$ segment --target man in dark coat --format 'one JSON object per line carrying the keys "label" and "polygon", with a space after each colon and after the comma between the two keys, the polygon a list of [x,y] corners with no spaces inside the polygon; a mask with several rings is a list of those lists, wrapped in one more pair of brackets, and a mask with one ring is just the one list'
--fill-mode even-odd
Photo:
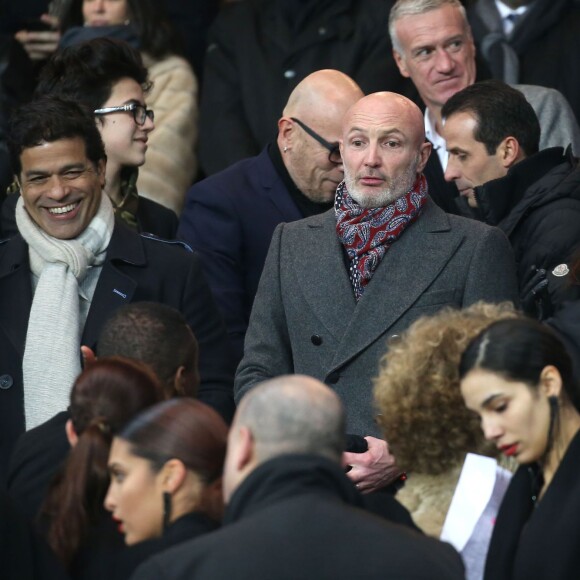
{"label": "man in dark coat", "polygon": [[348,108],[364,95],[353,80],[339,71],[323,70],[308,75],[292,92],[279,120],[277,139],[257,156],[243,161],[194,185],[187,193],[185,207],[181,215],[178,237],[188,243],[199,255],[209,284],[225,319],[237,363],[242,359],[244,339],[253,303],[269,245],[275,228],[280,222],[289,222],[324,212],[332,206],[335,190],[343,175],[338,143],[342,119]]}
{"label": "man in dark coat", "polygon": [[474,84],[451,97],[443,107],[442,114],[445,121],[443,131],[449,154],[449,160],[445,176],[447,180],[455,182],[461,195],[466,197],[470,206],[477,209],[486,223],[500,227],[509,238],[515,253],[520,291],[526,286],[535,272],[534,268],[554,271],[555,276],[567,274],[566,265],[580,244],[580,172],[577,159],[559,147],[539,151],[540,126],[533,109],[520,92],[500,81],[493,80]]}
{"label": "man in dark coat", "polygon": [[493,76],[506,82],[539,85],[558,89],[566,98],[580,121],[580,63],[578,58],[580,27],[580,6],[576,0],[477,0],[466,10],[478,51],[485,60]]}
{"label": "man in dark coat", "polygon": [[364,578],[369,580],[409,578],[420,579],[444,578],[450,580],[464,578],[463,565],[459,556],[450,546],[369,514],[361,510],[361,497],[341,468],[341,452],[344,446],[344,412],[337,396],[320,382],[306,376],[283,376],[260,385],[240,404],[230,433],[224,473],[224,495],[227,505],[223,528],[198,540],[187,542],[146,562],[134,575],[133,580],[237,579],[242,580],[303,580]]}
{"label": "man in dark coat", "polygon": [[198,260],[180,245],[162,242],[149,236],[140,236],[115,221],[112,205],[102,190],[106,160],[103,145],[93,117],[74,103],[53,97],[44,97],[22,108],[12,119],[10,138],[22,195],[15,211],[20,234],[0,246],[0,473],[5,477],[5,466],[16,438],[25,430],[41,423],[67,407],[70,388],[80,369],[80,344],[94,347],[104,320],[122,304],[144,300],[161,302],[180,310],[199,341],[201,382],[207,386],[207,402],[227,416],[232,414],[232,366],[225,327],[203,276]]}
{"label": "man in dark coat", "polygon": [[398,75],[386,33],[388,13],[392,0],[248,0],[226,4],[217,17],[209,34],[200,109],[199,151],[201,167],[207,175],[220,171],[242,158],[256,155],[273,138],[273,128],[292,90],[308,75],[317,70],[331,68],[347,74],[358,83],[365,94],[382,90],[416,94],[413,85]]}

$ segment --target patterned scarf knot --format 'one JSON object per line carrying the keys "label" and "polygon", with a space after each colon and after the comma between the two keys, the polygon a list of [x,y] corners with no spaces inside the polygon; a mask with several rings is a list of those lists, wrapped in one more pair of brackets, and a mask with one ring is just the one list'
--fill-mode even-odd
{"label": "patterned scarf knot", "polygon": [[427,200],[427,183],[424,176],[420,175],[409,192],[384,207],[366,209],[360,206],[349,194],[344,180],[338,187],[335,199],[336,227],[337,234],[347,253],[350,262],[349,276],[357,302],[361,297],[367,284],[389,248],[417,218]]}

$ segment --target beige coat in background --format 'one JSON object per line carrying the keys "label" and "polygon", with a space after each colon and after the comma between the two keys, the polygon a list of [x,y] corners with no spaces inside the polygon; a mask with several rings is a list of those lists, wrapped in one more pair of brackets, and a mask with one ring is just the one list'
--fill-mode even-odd
{"label": "beige coat in background", "polygon": [[197,80],[188,62],[180,57],[172,55],[157,62],[144,53],[143,60],[149,71],[149,78],[154,85],[146,98],[147,107],[155,111],[155,129],[149,136],[147,156],[145,164],[140,168],[137,186],[139,195],[153,200],[173,210],[179,215],[183,205],[185,193],[194,180],[197,170],[197,160],[195,150],[198,132],[198,104],[197,99],[198,87]]}

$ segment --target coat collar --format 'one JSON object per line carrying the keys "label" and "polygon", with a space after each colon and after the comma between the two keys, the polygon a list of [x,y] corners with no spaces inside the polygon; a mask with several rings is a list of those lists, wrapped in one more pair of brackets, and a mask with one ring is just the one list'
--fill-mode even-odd
{"label": "coat collar", "polygon": [[[429,199],[420,216],[389,249],[374,274],[357,305],[345,265],[343,249],[336,235],[334,209],[308,220],[309,235],[307,241],[293,257],[295,274],[304,292],[307,302],[324,326],[339,342],[329,372],[342,366],[388,331],[415,303],[444,268],[462,242],[463,236],[452,229],[447,215]],[[312,284],[312,270],[303,267],[304,262],[310,264],[320,264],[321,272],[318,276],[317,284]]]}
{"label": "coat collar", "polygon": [[[286,186],[282,177],[277,171],[268,151],[267,146],[259,155],[256,159],[257,165],[259,172],[258,178],[261,189],[271,202],[277,209],[285,221],[296,221],[304,217],[300,212],[293,200]],[[269,146],[278,147],[275,142]]]}
{"label": "coat collar", "polygon": [[475,193],[480,214],[487,224],[500,226],[508,236],[514,228],[505,229],[506,224],[514,221],[515,216],[521,217],[526,209],[538,202],[543,203],[552,198],[549,190],[555,187],[552,179],[548,180],[550,184],[548,188],[536,187],[544,177],[557,167],[563,164],[572,167],[570,157],[565,157],[563,148],[556,147],[543,150],[523,160],[512,167],[505,176],[488,182],[475,188]]}
{"label": "coat collar", "polygon": [[121,264],[128,264],[138,267],[144,267],[147,263],[143,242],[141,236],[131,231],[124,225],[116,222],[115,226],[107,252],[107,257],[102,269],[94,294],[83,332],[81,344],[94,348],[97,342],[106,315],[124,304],[131,302],[138,283],[132,278],[116,267]]}

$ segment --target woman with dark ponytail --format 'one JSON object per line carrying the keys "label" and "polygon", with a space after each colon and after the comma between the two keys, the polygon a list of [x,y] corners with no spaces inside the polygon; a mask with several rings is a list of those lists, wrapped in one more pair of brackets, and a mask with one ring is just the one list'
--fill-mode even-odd
{"label": "woman with dark ponytail", "polygon": [[466,406],[480,416],[482,429],[486,438],[494,443],[501,452],[517,461],[520,465],[509,486],[499,511],[486,562],[485,580],[561,580],[578,577],[580,566],[580,447],[580,389],[575,380],[571,360],[562,342],[550,328],[530,319],[513,319],[494,323],[472,340],[463,354],[460,366],[461,390]]}
{"label": "woman with dark ponytail", "polygon": [[228,429],[222,418],[211,408],[198,401],[182,398],[166,401],[141,414],[114,438],[109,459],[111,483],[104,503],[124,534],[127,545],[143,543],[140,548],[149,552],[161,550],[215,529],[221,519],[223,508],[221,484],[226,449]]}
{"label": "woman with dark ponytail", "polygon": [[[79,552],[93,547],[88,539],[102,521],[107,521],[102,505],[109,482],[107,463],[112,438],[131,419],[141,411],[164,399],[162,388],[154,373],[144,364],[120,357],[101,358],[90,364],[77,378],[71,392],[70,409],[71,418],[66,425],[66,432],[71,446],[71,450],[62,470],[52,483],[41,511],[41,519],[46,525],[46,535],[49,545],[74,578],[86,577],[76,564]],[[105,534],[114,546],[116,540],[111,534]]]}

